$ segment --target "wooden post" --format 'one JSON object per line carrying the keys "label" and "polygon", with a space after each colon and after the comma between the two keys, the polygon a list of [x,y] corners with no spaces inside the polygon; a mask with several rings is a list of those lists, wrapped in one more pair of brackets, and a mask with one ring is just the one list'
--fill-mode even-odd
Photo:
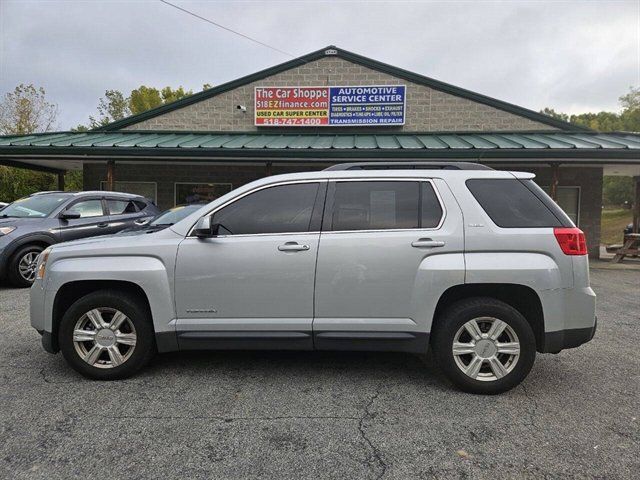
{"label": "wooden post", "polygon": [[559,181],[559,163],[551,163],[550,165],[552,173],[551,183],[550,188],[550,195],[553,200],[557,202],[557,193]]}
{"label": "wooden post", "polygon": [[272,162],[266,162],[265,167],[265,172],[266,176],[271,176],[272,174]]}
{"label": "wooden post", "polygon": [[107,190],[110,191],[114,191],[115,189],[115,161],[113,160],[108,160],[107,163]]}
{"label": "wooden post", "polygon": [[65,190],[65,174],[66,172],[62,171],[64,172],[58,172],[57,175],[57,188],[60,192]]}
{"label": "wooden post", "polygon": [[634,191],[633,200],[633,222],[632,233],[640,233],[640,176],[633,177],[634,182],[634,186],[633,193]]}

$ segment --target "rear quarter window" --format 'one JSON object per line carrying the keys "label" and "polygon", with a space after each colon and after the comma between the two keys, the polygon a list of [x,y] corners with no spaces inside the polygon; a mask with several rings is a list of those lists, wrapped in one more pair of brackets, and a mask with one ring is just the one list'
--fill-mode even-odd
{"label": "rear quarter window", "polygon": [[525,182],[515,179],[471,179],[466,181],[467,187],[478,202],[496,225],[505,228],[516,228],[557,227],[568,226],[545,203],[544,198],[540,198],[540,193],[529,187]]}

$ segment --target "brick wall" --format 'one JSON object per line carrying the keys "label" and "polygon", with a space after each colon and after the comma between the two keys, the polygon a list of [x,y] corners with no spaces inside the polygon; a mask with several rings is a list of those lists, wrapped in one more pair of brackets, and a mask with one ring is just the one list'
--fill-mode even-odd
{"label": "brick wall", "polygon": [[[116,164],[116,181],[151,181],[157,183],[157,203],[162,210],[174,206],[174,182],[230,183],[235,188],[266,175],[265,166],[247,166],[188,164],[175,165],[163,164]],[[590,256],[597,258],[599,254],[602,179],[602,167],[560,168],[560,186],[581,186],[580,213],[580,227],[586,232]],[[100,190],[100,181],[106,180],[106,166],[99,164],[84,164],[84,190]],[[528,171],[536,174],[536,182],[543,187],[551,184],[551,168],[510,167],[511,170]],[[319,170],[329,165],[317,165],[309,166],[297,165],[285,166],[273,166],[272,174],[279,174],[300,171]]]}
{"label": "brick wall", "polygon": [[[132,130],[247,131],[259,130],[254,125],[254,86],[309,86],[342,85],[407,85],[406,112],[406,125],[394,127],[377,127],[381,132],[442,131],[458,130],[463,131],[549,130],[553,128],[548,125],[533,121],[498,109],[403,80],[336,57],[326,57],[202,101],[135,124],[125,128]],[[237,105],[247,106],[246,113],[238,110]]]}

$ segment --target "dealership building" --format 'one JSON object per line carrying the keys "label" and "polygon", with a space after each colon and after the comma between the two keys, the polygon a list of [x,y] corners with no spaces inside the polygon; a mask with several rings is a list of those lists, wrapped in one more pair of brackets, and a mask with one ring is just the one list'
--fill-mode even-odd
{"label": "dealership building", "polygon": [[331,46],[89,132],[66,132],[0,137],[0,164],[18,166],[57,173],[62,188],[66,170],[82,169],[85,190],[118,190],[150,196],[161,208],[214,199],[232,189],[263,176],[289,172],[322,169],[336,163],[364,160],[404,161],[415,160],[475,161],[495,168],[534,172],[537,180],[587,234],[591,256],[598,256],[603,175],[630,175],[636,178],[636,191],[640,190],[640,133],[599,133],[523,108]]}

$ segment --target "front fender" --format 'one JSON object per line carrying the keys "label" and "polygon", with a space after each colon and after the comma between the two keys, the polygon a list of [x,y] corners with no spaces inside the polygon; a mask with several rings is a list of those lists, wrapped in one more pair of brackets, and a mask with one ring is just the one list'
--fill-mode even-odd
{"label": "front fender", "polygon": [[60,259],[48,266],[45,284],[45,330],[52,331],[52,319],[53,303],[57,293],[62,286],[71,282],[92,281],[118,281],[134,283],[140,287],[146,294],[151,310],[156,334],[175,331],[172,321],[175,317],[175,308],[173,300],[173,289],[170,275],[165,266],[158,258],[147,256],[128,256],[85,257]]}

